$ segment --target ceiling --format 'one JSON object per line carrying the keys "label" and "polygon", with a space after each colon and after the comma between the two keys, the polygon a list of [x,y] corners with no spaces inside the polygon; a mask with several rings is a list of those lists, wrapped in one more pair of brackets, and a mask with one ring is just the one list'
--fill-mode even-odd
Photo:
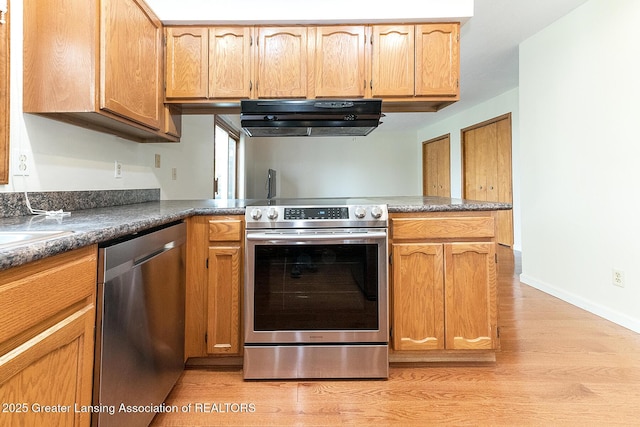
{"label": "ceiling", "polygon": [[[588,0],[474,0],[473,5],[473,17],[464,22],[461,29],[460,68],[461,100],[437,113],[387,113],[383,121],[385,130],[415,130],[436,122],[497,96],[518,86],[518,47],[520,43]],[[191,21],[200,23],[208,21],[215,22],[215,12],[211,17],[205,16],[202,8],[188,7],[189,0],[167,2],[162,0],[146,0],[147,4],[158,13],[161,20],[168,21],[170,16],[180,16],[183,23]],[[175,15],[167,5],[172,3],[176,9]],[[292,6],[302,4],[297,0],[291,0]],[[408,18],[415,21],[415,17]]]}

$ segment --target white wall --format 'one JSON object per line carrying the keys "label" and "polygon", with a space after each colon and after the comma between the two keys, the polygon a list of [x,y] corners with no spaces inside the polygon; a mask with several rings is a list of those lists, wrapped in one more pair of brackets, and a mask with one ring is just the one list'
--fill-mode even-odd
{"label": "white wall", "polygon": [[[58,122],[37,116],[22,113],[22,19],[22,1],[16,1],[11,3],[12,11],[11,32],[11,80],[10,177],[8,185],[0,185],[0,192],[29,191],[94,190],[116,189],[161,188],[161,198],[166,199],[199,199],[212,197],[213,116],[188,116],[183,118],[183,138],[180,144],[142,144]],[[20,152],[27,155],[28,176],[13,176],[15,158]],[[120,180],[113,177],[116,159],[123,164],[123,176]],[[161,168],[154,168],[155,153],[161,154]],[[177,168],[177,179],[172,181],[171,168]]]}
{"label": "white wall", "polygon": [[451,189],[452,197],[460,198],[462,194],[462,169],[461,146],[461,129],[468,127],[507,113],[511,113],[512,127],[512,164],[513,198],[514,236],[514,249],[521,250],[520,191],[519,177],[520,173],[520,141],[519,120],[518,89],[516,88],[481,104],[422,129],[418,133],[418,150],[421,150],[421,143],[443,135],[450,134],[451,152],[450,150]]}
{"label": "white wall", "polygon": [[[591,0],[520,45],[520,109],[522,213],[522,246],[523,266],[522,281],[632,329],[640,333],[640,315],[638,309],[640,298],[640,228],[638,224],[638,190],[640,182],[640,143],[637,126],[640,115],[640,48],[640,3],[636,0]],[[612,285],[612,268],[623,270],[627,285],[623,289]]]}
{"label": "white wall", "polygon": [[417,145],[415,132],[386,132],[381,129],[377,129],[365,137],[326,137],[246,138],[247,173],[247,198],[262,198],[266,196],[265,184],[268,168],[277,170],[277,197],[351,197],[405,195],[421,195],[421,154]]}

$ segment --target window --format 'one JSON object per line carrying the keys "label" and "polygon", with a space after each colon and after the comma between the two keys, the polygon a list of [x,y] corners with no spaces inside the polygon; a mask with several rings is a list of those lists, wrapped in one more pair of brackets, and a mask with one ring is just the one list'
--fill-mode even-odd
{"label": "window", "polygon": [[239,133],[234,128],[216,115],[215,120],[214,147],[214,199],[232,199],[237,198],[237,157],[239,138]]}

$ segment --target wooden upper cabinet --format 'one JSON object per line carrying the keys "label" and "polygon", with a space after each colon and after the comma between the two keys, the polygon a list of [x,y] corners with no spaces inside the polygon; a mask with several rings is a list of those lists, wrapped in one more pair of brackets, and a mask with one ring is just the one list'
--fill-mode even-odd
{"label": "wooden upper cabinet", "polygon": [[372,80],[371,85],[373,97],[414,96],[415,69],[415,29],[413,25],[375,25],[372,32]]}
{"label": "wooden upper cabinet", "polygon": [[161,129],[164,116],[162,101],[164,92],[161,66],[163,57],[162,38],[162,24],[140,0],[102,0],[100,36],[103,46],[100,70],[100,108],[131,119],[156,130]]}
{"label": "wooden upper cabinet", "polygon": [[250,97],[252,88],[251,77],[251,59],[252,29],[248,27],[217,27],[209,29],[209,98],[222,98],[241,99]]}
{"label": "wooden upper cabinet", "polygon": [[263,98],[383,98],[388,111],[435,111],[456,101],[459,96],[459,23],[407,25],[318,25],[287,27],[269,26],[241,27],[167,27],[166,101],[173,103],[211,103]]}
{"label": "wooden upper cabinet", "polygon": [[459,97],[459,23],[445,23],[444,24],[398,25],[373,25],[372,74],[372,96],[377,97]]}
{"label": "wooden upper cabinet", "polygon": [[416,25],[415,35],[416,65],[415,96],[433,96],[437,95],[448,96],[459,96],[459,24],[455,23],[447,24],[430,24]]}
{"label": "wooden upper cabinet", "polygon": [[142,0],[50,0],[46,2],[35,0],[24,0],[24,63],[23,112],[43,114],[52,118],[138,141],[178,141],[176,137],[165,133],[164,117],[163,52],[162,24]]}
{"label": "wooden upper cabinet", "polygon": [[208,29],[200,27],[166,27],[166,98],[194,98],[205,99],[208,94]]}
{"label": "wooden upper cabinet", "polygon": [[315,97],[350,97],[355,98],[364,97],[367,82],[366,55],[367,44],[365,42],[366,26],[333,26],[329,27],[317,27],[315,38]]}
{"label": "wooden upper cabinet", "polygon": [[257,98],[307,98],[307,54],[308,50],[307,41],[307,27],[262,27],[258,29],[257,52]]}

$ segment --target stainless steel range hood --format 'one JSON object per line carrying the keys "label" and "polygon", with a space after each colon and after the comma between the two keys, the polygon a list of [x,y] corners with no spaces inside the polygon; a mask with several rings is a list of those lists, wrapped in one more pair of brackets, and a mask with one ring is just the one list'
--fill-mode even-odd
{"label": "stainless steel range hood", "polygon": [[340,100],[317,99],[315,100],[241,100],[241,126],[246,134],[251,137],[319,136],[366,136],[380,124],[382,100],[378,99]]}

